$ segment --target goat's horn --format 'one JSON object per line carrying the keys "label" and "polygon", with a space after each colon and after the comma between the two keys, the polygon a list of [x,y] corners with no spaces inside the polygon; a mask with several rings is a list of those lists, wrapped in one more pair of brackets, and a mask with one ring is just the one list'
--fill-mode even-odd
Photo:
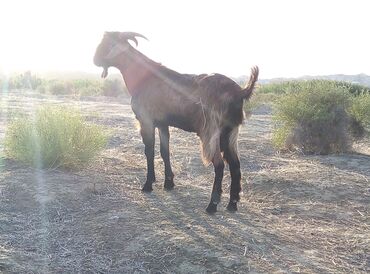
{"label": "goat's horn", "polygon": [[145,39],[148,40],[144,35],[134,32],[123,32],[119,34],[119,39],[128,39],[133,40],[136,44],[137,46],[137,41],[135,37],[140,37]]}
{"label": "goat's horn", "polygon": [[134,43],[135,41],[136,47],[138,46],[138,42],[136,38],[134,37],[128,37],[130,38],[126,38],[133,41]]}

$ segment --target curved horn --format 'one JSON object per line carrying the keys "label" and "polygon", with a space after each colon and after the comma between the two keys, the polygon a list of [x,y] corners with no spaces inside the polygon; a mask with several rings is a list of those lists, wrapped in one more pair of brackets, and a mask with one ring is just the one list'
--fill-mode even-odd
{"label": "curved horn", "polygon": [[136,38],[134,37],[129,37],[131,38],[126,38],[133,41],[134,43],[135,41],[136,48],[138,46],[138,42]]}
{"label": "curved horn", "polygon": [[119,35],[119,39],[126,39],[124,40],[129,39],[135,42],[135,43],[137,47],[138,43],[135,37],[140,37],[145,39],[148,40],[144,35],[134,32],[121,32]]}

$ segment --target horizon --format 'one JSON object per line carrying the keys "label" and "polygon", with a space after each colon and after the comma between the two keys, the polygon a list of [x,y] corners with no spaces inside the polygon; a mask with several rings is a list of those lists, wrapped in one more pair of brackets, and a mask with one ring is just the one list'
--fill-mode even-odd
{"label": "horizon", "polygon": [[[103,4],[94,2],[90,3],[68,1],[53,3],[42,0],[27,1],[15,0],[4,3],[6,12],[0,19],[2,39],[6,43],[0,43],[0,73],[5,74],[28,71],[38,74],[62,72],[69,73],[75,72],[101,74],[101,69],[93,65],[92,60],[96,47],[100,42],[104,31],[136,31],[148,37],[149,41],[140,38],[138,50],[153,60],[181,73],[220,73],[233,77],[249,75],[251,66],[259,65],[261,79],[286,78],[340,74],[351,75],[363,74],[370,75],[370,63],[368,51],[370,42],[366,35],[370,20],[367,15],[368,2],[362,0],[346,1],[300,1],[284,0],[277,3],[271,0],[253,1],[183,1],[174,3],[170,1],[162,0],[154,2],[146,1],[107,1]],[[110,69],[111,73],[120,73],[114,69]]]}
{"label": "horizon", "polygon": [[[29,72],[33,75],[43,78],[62,78],[71,79],[75,78],[86,77],[101,78],[101,71],[94,72],[90,71],[65,70],[45,71],[19,70],[12,71],[8,71],[5,75],[1,70],[0,72],[0,76],[10,77],[18,75]],[[322,77],[328,77],[335,76],[342,77],[363,76],[370,77],[370,75],[365,73],[349,74],[337,73],[335,74],[310,75],[286,76],[280,76],[268,78],[259,78],[260,81],[267,80],[278,80],[303,79],[308,78],[319,79]],[[117,78],[121,78],[122,76],[120,72],[113,68],[109,68],[115,70],[109,73],[106,79]],[[239,80],[243,78],[248,79],[250,74],[248,73],[242,75],[226,75],[229,77],[236,80]]]}

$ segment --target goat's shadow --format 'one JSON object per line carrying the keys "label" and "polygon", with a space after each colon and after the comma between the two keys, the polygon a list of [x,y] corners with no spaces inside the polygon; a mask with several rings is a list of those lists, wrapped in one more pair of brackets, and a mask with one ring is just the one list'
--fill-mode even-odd
{"label": "goat's shadow", "polygon": [[[264,256],[269,262],[282,271],[287,270],[283,261],[273,258],[272,254],[277,247],[286,245],[286,241],[278,235],[267,231],[262,225],[250,220],[261,219],[258,214],[248,211],[247,206],[240,207],[238,212],[234,213],[229,212],[222,208],[223,204],[219,204],[219,210],[215,215],[210,215],[205,212],[205,208],[209,197],[203,196],[198,198],[205,202],[200,205],[197,203],[190,203],[188,195],[184,195],[179,186],[178,188],[171,191],[166,191],[165,195],[172,200],[169,204],[156,194],[161,189],[155,188],[153,193],[145,194],[145,199],[151,206],[159,209],[163,218],[172,222],[176,229],[187,235],[199,246],[205,247],[209,250],[208,254],[194,254],[201,257],[214,256],[213,260],[218,260],[216,252],[225,252],[225,235],[231,237],[226,249],[228,252],[240,257],[245,252],[245,248],[249,247],[249,252]],[[320,267],[312,263],[307,264],[306,259],[302,255],[294,254],[297,261],[303,262],[313,271],[318,273],[324,271]],[[254,258],[244,255],[246,261],[242,260],[238,263],[240,267],[245,264]],[[214,238],[215,243],[203,236],[207,234]],[[282,256],[285,256],[289,259],[294,255],[288,252]],[[243,199],[242,203],[247,205],[247,201]],[[200,226],[202,229],[192,229]],[[232,238],[237,239],[235,243]],[[264,269],[257,269],[263,272]],[[225,271],[229,269],[225,268]]]}

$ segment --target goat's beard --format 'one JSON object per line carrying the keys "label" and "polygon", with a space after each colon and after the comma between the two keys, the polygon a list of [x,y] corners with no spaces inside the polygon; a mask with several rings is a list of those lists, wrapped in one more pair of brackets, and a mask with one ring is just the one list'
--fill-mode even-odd
{"label": "goat's beard", "polygon": [[102,74],[101,75],[102,78],[106,78],[108,74],[108,67],[104,67],[103,70]]}

